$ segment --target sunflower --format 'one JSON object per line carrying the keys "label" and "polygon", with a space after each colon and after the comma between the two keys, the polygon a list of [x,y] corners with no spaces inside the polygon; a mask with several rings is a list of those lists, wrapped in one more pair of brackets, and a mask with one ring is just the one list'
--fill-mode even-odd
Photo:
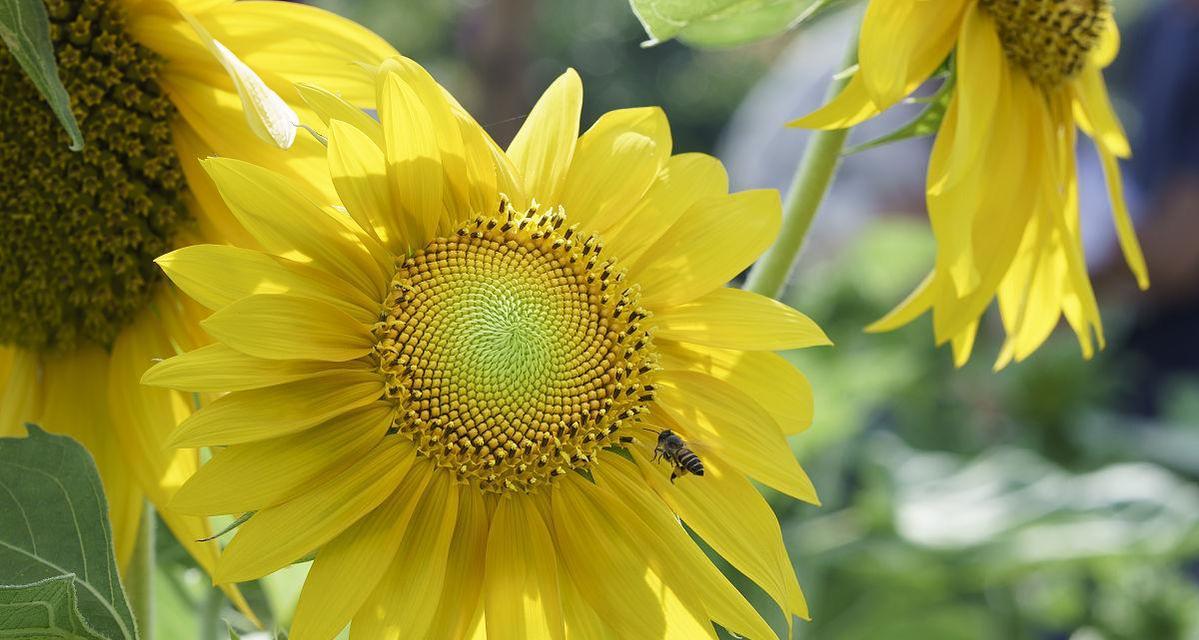
{"label": "sunflower", "polygon": [[859,66],[844,90],[826,106],[792,124],[825,130],[852,126],[899,102],[937,71],[951,53],[955,84],[932,151],[926,185],[928,210],[938,249],[934,269],[906,301],[870,329],[882,331],[904,325],[931,308],[937,344],[950,341],[959,366],[969,358],[980,316],[997,297],[1006,339],[995,367],[1026,358],[1040,346],[1064,316],[1077,335],[1083,355],[1088,358],[1104,344],[1100,315],[1087,273],[1081,244],[1075,151],[1077,127],[1092,139],[1104,167],[1113,217],[1124,255],[1142,290],[1149,285],[1144,259],[1124,202],[1118,159],[1130,157],[1130,146],[1109,101],[1101,71],[1116,57],[1119,35],[1107,0],[870,0],[860,29]]}
{"label": "sunflower", "polygon": [[[133,550],[144,497],[161,507],[199,464],[197,450],[169,451],[164,439],[192,409],[192,398],[176,392],[142,387],[138,380],[152,361],[207,342],[197,323],[208,312],[173,291],[152,261],[166,250],[194,241],[221,242],[245,237],[201,171],[197,159],[213,154],[246,156],[295,176],[323,162],[324,149],[311,139],[298,139],[290,151],[295,119],[306,113],[291,81],[318,80],[363,102],[373,100],[372,78],[343,61],[358,60],[376,64],[395,53],[385,42],[364,29],[323,11],[288,3],[197,0],[45,0],[58,67],[86,142],[82,152],[74,152],[44,101],[5,48],[0,51],[0,259],[0,435],[21,435],[26,421],[79,439],[94,456],[108,497],[117,557],[124,568]],[[205,519],[162,511],[163,518],[203,567],[213,568],[217,545],[194,542],[210,533]],[[333,185],[316,182],[309,190],[333,198]],[[277,144],[268,144],[254,135],[253,128]]]}
{"label": "sunflower", "polygon": [[[712,621],[753,639],[774,634],[706,557],[677,519],[778,601],[787,617],[808,615],[773,514],[747,477],[814,504],[816,493],[784,440],[811,422],[810,386],[776,351],[829,343],[810,319],[771,299],[723,286],[769,246],[781,223],[776,191],[727,192],[727,176],[716,158],[694,153],[672,155],[669,125],[660,108],[635,108],[608,112],[579,137],[582,84],[571,70],[550,85],[507,150],[502,150],[422,67],[398,57],[379,65],[376,79],[379,122],[342,99],[326,99],[318,110],[339,205],[315,203],[284,175],[236,159],[214,158],[203,163],[231,211],[265,250],[199,245],[173,251],[157,261],[177,287],[214,312],[202,325],[216,343],[154,365],[142,380],[149,385],[203,393],[227,392],[183,422],[170,440],[177,446],[221,448],[174,497],[172,508],[197,515],[252,513],[223,551],[214,579],[221,583],[253,579],[316,553],[295,613],[291,638],[331,638],[350,621],[354,638],[461,638],[473,630],[490,638],[714,638]],[[703,469],[673,481],[675,455],[656,462],[654,448],[665,429],[701,458]]]}

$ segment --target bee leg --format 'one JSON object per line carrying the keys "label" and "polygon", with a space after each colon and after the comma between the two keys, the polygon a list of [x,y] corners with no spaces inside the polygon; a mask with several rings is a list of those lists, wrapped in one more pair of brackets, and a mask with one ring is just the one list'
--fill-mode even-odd
{"label": "bee leg", "polygon": [[673,470],[670,479],[671,484],[674,484],[676,479],[680,476],[677,469]]}
{"label": "bee leg", "polygon": [[635,438],[628,436],[621,436],[618,441],[622,444],[630,444],[636,442]]}

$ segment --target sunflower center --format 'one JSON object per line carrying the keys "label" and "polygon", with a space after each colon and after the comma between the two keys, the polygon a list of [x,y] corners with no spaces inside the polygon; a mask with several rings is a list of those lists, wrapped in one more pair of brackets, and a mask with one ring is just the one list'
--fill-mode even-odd
{"label": "sunflower center", "polygon": [[174,151],[170,122],[177,112],[155,81],[162,62],[128,35],[121,12],[107,0],[46,0],[59,71],[86,143],[81,153],[68,150],[68,137],[7,48],[0,46],[0,205],[0,342],[35,349],[67,349],[84,340],[110,346],[120,329],[146,304],[159,273],[151,260],[169,250],[175,230],[187,216],[185,179]]}
{"label": "sunflower center", "polygon": [[1109,15],[1109,0],[980,0],[980,6],[995,19],[1003,48],[1008,60],[1025,70],[1037,85],[1047,88],[1053,88],[1076,75],[1083,68],[1088,52],[1095,46],[1102,31],[1106,28]]}
{"label": "sunflower center", "polygon": [[621,285],[624,275],[602,257],[598,239],[580,237],[573,228],[564,230],[562,213],[516,213],[506,204],[496,217],[479,217],[450,236],[438,238],[397,266],[383,319],[375,326],[377,360],[388,381],[387,393],[401,408],[392,430],[411,436],[420,453],[488,492],[530,491],[573,468],[587,465],[599,448],[609,445],[618,429],[635,421],[652,399],[652,387],[643,380],[654,364],[651,339],[639,322],[647,316],[637,305],[637,291]]}

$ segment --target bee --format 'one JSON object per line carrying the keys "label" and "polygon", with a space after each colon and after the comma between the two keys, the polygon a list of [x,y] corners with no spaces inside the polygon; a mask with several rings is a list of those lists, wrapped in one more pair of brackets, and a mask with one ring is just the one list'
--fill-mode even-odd
{"label": "bee", "polygon": [[653,462],[664,459],[674,467],[670,479],[672,483],[679,477],[689,473],[698,476],[704,476],[704,467],[700,458],[688,447],[687,442],[669,429],[665,429],[659,432],[656,446],[654,452]]}

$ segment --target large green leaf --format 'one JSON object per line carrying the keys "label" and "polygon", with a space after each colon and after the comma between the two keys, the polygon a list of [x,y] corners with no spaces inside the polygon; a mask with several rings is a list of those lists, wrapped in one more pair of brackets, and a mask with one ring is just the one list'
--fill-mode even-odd
{"label": "large green leaf", "polygon": [[69,97],[59,77],[55,56],[50,39],[49,20],[42,0],[0,0],[0,38],[45,99],[56,116],[71,138],[71,149],[79,152],[83,147],[84,141],[77,122],[71,110]]}
{"label": "large green leaf", "polygon": [[74,574],[66,574],[27,585],[0,586],[0,638],[66,638],[86,640],[108,640],[83,622],[78,606]]}
{"label": "large green leaf", "polygon": [[839,0],[630,0],[630,4],[650,38],[644,45],[649,46],[675,38],[694,46],[705,47],[724,47],[745,44],[777,35],[795,27],[820,10]]}
{"label": "large green leaf", "polygon": [[[75,590],[75,608],[65,615],[79,616],[74,622],[92,629],[102,637],[111,640],[135,640],[137,636],[135,623],[120,582],[114,556],[107,504],[95,466],[89,453],[75,441],[67,437],[50,434],[30,424],[28,438],[0,438],[0,515],[0,584],[9,587],[69,579]],[[0,616],[0,637],[11,636],[11,630],[4,627],[5,619]],[[64,612],[53,608],[48,614],[58,621]],[[66,601],[60,597],[45,602],[65,606]]]}

